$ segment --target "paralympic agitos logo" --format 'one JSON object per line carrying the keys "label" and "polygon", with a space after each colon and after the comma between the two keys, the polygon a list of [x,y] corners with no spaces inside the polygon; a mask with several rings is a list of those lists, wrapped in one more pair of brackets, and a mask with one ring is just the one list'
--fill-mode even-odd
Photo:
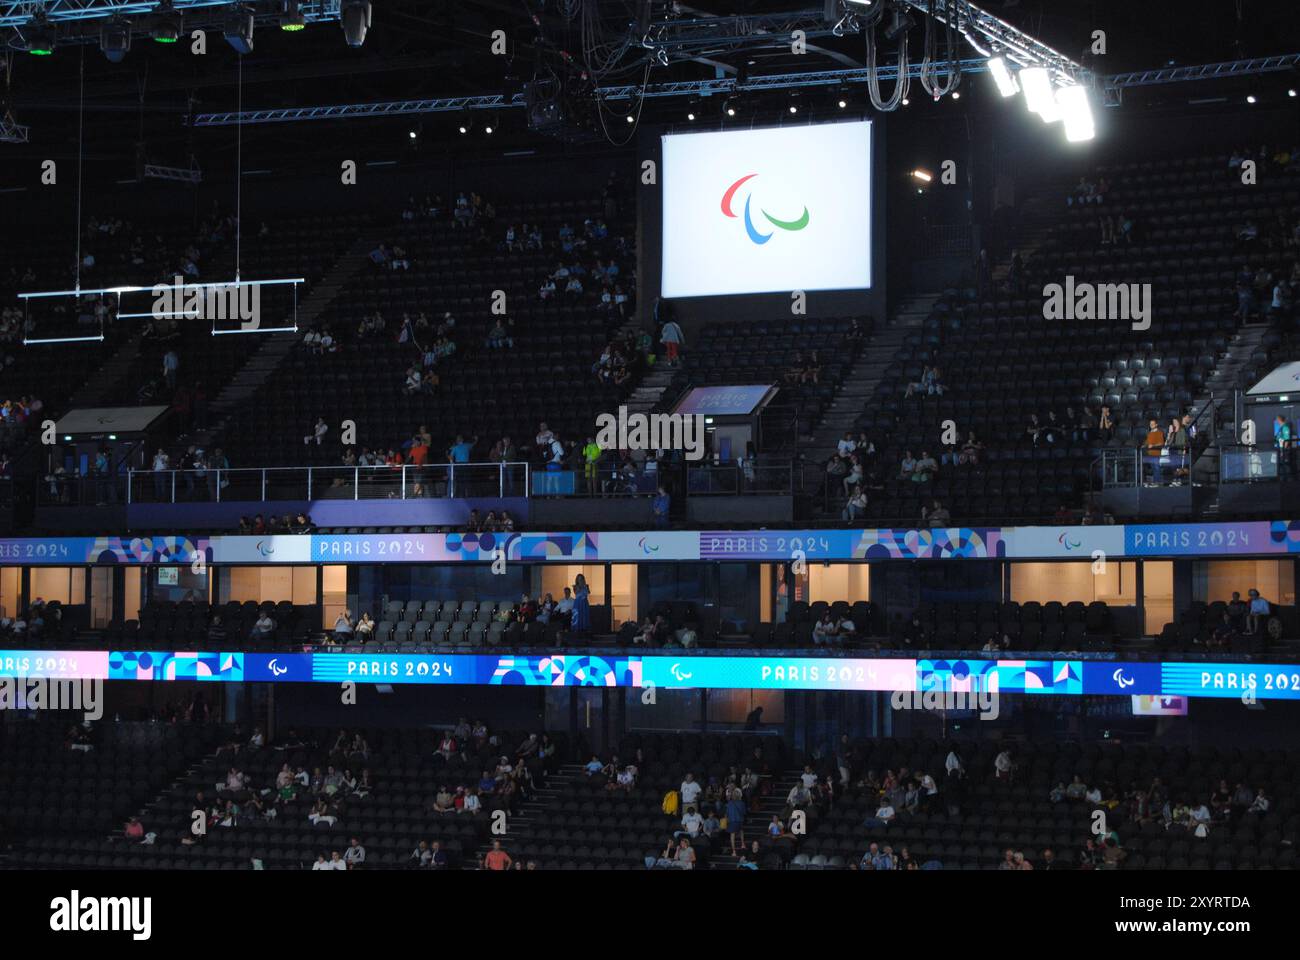
{"label": "paralympic agitos logo", "polygon": [[[774,235],[774,230],[763,234],[755,225],[751,211],[753,195],[752,191],[746,195],[743,211],[743,220],[748,237],[756,245],[766,244]],[[805,206],[801,215],[793,220],[780,220],[761,207],[760,212],[763,218],[774,227],[787,231],[800,231],[807,227],[810,219],[808,208]],[[735,181],[726,191],[721,200],[721,211],[727,218],[736,218],[737,214],[733,209],[733,202],[738,189],[758,175],[751,173]]]}

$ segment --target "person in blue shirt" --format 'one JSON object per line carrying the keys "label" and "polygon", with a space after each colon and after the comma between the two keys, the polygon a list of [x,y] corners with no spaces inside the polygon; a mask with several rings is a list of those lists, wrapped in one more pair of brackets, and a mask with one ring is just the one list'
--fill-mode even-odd
{"label": "person in blue shirt", "polygon": [[593,776],[600,773],[604,766],[597,756],[593,755],[592,759],[588,763],[584,768],[588,776]]}
{"label": "person in blue shirt", "polygon": [[583,574],[578,574],[573,588],[574,600],[571,622],[571,629],[573,633],[582,634],[589,632],[591,628],[589,602],[588,598],[590,590]]}
{"label": "person in blue shirt", "polygon": [[449,450],[449,460],[454,463],[469,463],[472,450],[477,438],[467,442],[462,435],[457,435],[455,444]]}
{"label": "person in blue shirt", "polygon": [[659,485],[656,496],[653,499],[653,509],[655,521],[657,527],[664,527],[668,525],[669,519],[669,511],[671,499],[665,488]]}
{"label": "person in blue shirt", "polygon": [[737,855],[737,848],[738,840],[742,850],[744,843],[744,822],[747,815],[747,808],[740,789],[732,787],[730,791],[725,807],[727,823],[726,829],[730,839],[733,857]]}

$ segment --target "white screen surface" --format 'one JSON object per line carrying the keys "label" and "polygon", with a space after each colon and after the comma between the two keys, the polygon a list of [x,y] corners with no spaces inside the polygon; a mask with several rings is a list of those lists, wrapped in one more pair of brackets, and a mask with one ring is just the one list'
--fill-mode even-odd
{"label": "white screen surface", "polygon": [[662,147],[663,218],[661,295],[667,298],[757,293],[870,288],[871,284],[871,123],[859,122],[664,136]]}

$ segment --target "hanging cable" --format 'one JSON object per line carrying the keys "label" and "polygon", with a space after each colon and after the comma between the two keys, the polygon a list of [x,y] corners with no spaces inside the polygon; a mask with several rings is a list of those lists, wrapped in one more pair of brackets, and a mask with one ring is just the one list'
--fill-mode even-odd
{"label": "hanging cable", "polygon": [[80,66],[80,92],[78,138],[78,171],[76,217],[76,238],[75,289],[80,292],[80,273],[82,262],[81,251],[82,207],[82,176],[84,149],[84,96],[85,78],[84,74],[85,46],[81,46]]}
{"label": "hanging cable", "polygon": [[884,4],[879,4],[877,13],[865,24],[867,83],[869,96],[874,109],[883,112],[895,111],[907,97],[910,87],[910,79],[908,69],[908,36],[906,30],[900,34],[898,44],[898,74],[892,94],[887,101],[881,98],[877,62],[876,27],[883,12]]}
{"label": "hanging cable", "polygon": [[[961,77],[959,48],[961,4],[956,0],[930,0],[925,32],[925,54],[920,70],[920,80],[923,87],[933,98],[938,99],[955,91],[960,84]],[[946,22],[946,75],[942,83],[935,78],[935,59],[937,51],[938,11],[943,11]]]}
{"label": "hanging cable", "polygon": [[235,220],[236,234],[235,283],[239,283],[241,275],[241,261],[240,257],[242,233],[242,121],[243,117],[242,104],[242,72],[243,54],[238,54],[237,105],[237,149],[236,212]]}

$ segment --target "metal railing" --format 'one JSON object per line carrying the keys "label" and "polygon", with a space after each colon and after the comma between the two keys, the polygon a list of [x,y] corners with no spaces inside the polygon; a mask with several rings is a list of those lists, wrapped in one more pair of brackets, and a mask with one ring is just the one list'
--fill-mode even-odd
{"label": "metal railing", "polygon": [[[528,497],[530,466],[525,462],[502,463],[444,463],[390,466],[244,468],[188,470],[129,470],[125,478],[125,503],[176,503],[200,501],[218,502],[229,501],[254,502],[337,499],[343,500],[496,497]],[[97,502],[105,502],[99,493],[105,481],[98,481]]]}

